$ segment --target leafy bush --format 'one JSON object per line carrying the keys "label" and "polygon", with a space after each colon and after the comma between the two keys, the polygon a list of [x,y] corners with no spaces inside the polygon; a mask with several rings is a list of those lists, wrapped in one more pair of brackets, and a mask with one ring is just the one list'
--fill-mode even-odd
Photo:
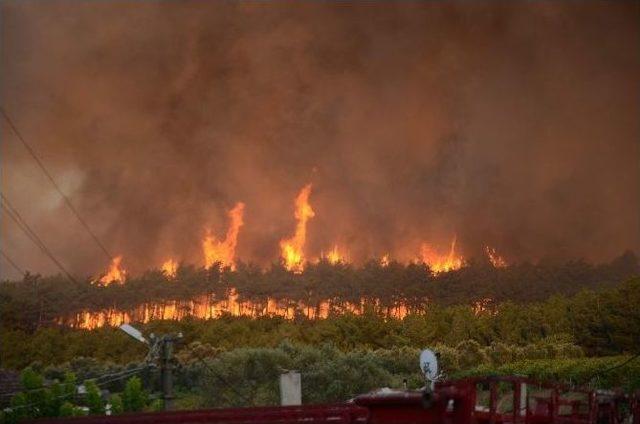
{"label": "leafy bush", "polygon": [[135,376],[129,379],[122,394],[122,400],[124,411],[129,412],[138,412],[143,410],[146,406],[148,402],[148,394],[143,388],[142,381],[139,377]]}
{"label": "leafy bush", "polygon": [[609,388],[619,387],[629,392],[640,389],[640,360],[626,362],[631,358],[627,356],[615,356],[613,357],[586,358],[540,359],[531,359],[498,365],[484,364],[469,370],[460,371],[453,376],[457,378],[471,376],[502,375],[525,375],[538,380],[545,381],[562,382],[572,385],[589,385],[595,388]]}

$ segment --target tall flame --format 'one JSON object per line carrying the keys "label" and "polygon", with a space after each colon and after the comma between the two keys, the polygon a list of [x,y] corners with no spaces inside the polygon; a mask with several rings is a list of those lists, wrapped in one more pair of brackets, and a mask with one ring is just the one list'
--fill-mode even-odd
{"label": "tall flame", "polygon": [[430,270],[436,273],[452,271],[461,268],[463,264],[463,257],[456,255],[455,249],[456,245],[456,238],[455,235],[451,243],[450,249],[448,254],[441,254],[433,250],[431,246],[424,242],[421,247],[421,251],[422,261],[429,266]]}
{"label": "tall flame", "polygon": [[503,268],[507,266],[508,265],[505,259],[500,256],[497,252],[495,248],[492,248],[488,246],[485,246],[485,251],[490,262],[495,268]]}
{"label": "tall flame", "polygon": [[343,253],[341,253],[337,245],[334,245],[333,249],[325,256],[329,263],[334,264],[336,264],[342,262],[346,262],[346,258]]}
{"label": "tall flame", "polygon": [[212,266],[216,263],[220,263],[222,267],[235,267],[235,252],[239,230],[243,223],[244,203],[238,202],[233,209],[228,212],[230,220],[230,225],[228,229],[224,240],[219,241],[208,232],[202,244],[205,262],[205,266],[208,268]]}
{"label": "tall flame", "polygon": [[173,259],[169,259],[163,263],[161,267],[162,272],[168,277],[173,278],[176,276],[177,272],[178,263],[174,260]]}
{"label": "tall flame", "polygon": [[125,280],[126,276],[126,271],[120,267],[122,256],[117,256],[113,258],[108,271],[104,276],[99,279],[100,283],[107,285],[114,283],[123,284]]}
{"label": "tall flame", "polygon": [[286,239],[280,241],[281,255],[287,270],[297,273],[302,272],[305,263],[304,248],[306,237],[306,226],[309,219],[314,217],[315,214],[309,203],[309,198],[311,191],[311,184],[307,184],[300,192],[295,200],[295,218],[297,221],[295,233],[293,237]]}

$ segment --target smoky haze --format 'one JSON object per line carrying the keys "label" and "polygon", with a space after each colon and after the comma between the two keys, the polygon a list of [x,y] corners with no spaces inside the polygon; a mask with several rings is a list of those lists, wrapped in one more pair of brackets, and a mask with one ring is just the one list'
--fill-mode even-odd
{"label": "smoky haze", "polygon": [[[636,2],[398,3],[264,2],[2,1],[2,104],[94,231],[113,254],[122,254],[124,267],[136,273],[172,258],[202,265],[201,242],[208,228],[221,238],[226,231],[227,212],[238,200],[247,204],[236,257],[265,265],[279,257],[278,241],[294,231],[293,200],[305,183],[314,184],[310,200],[316,216],[309,221],[307,253],[312,258],[338,244],[356,261],[387,253],[404,261],[415,256],[424,240],[445,251],[454,234],[464,256],[477,256],[488,243],[511,261],[568,258],[606,261],[628,249],[640,251],[640,172],[638,167],[640,130],[640,9]],[[3,121],[2,126],[2,190],[63,263],[80,275],[96,274],[108,263]],[[3,215],[2,247],[23,268],[44,273],[57,270]],[[2,261],[2,277],[17,275]]]}

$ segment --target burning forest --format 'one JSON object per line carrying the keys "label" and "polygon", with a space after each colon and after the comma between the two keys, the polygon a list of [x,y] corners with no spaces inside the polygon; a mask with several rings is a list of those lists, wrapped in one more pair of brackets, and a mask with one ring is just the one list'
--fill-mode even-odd
{"label": "burning forest", "polygon": [[[625,250],[640,251],[637,122],[637,49],[623,40],[636,40],[637,31],[625,6],[585,5],[577,15],[570,4],[547,5],[519,4],[462,6],[433,4],[400,6],[307,4],[262,6],[149,4],[131,8],[113,3],[75,8],[69,20],[58,21],[66,7],[9,3],[1,5],[11,31],[2,41],[7,56],[22,59],[3,63],[3,171],[2,192],[41,243],[6,212],[1,224],[3,251],[17,267],[2,258],[1,279],[19,279],[25,270],[45,275],[61,272],[59,264],[76,280],[90,275],[106,284],[164,265],[169,276],[179,264],[234,266],[239,260],[265,267],[282,260],[289,271],[299,272],[320,258],[357,264],[388,255],[389,261],[427,263],[433,272],[457,270],[469,259],[489,255],[498,268],[508,263],[583,259],[592,263],[608,262]],[[48,37],[30,30],[56,22]],[[84,25],[94,28],[96,36],[87,40],[79,30]],[[48,174],[41,172],[31,153],[36,156]],[[595,77],[604,90],[593,90]],[[599,111],[608,104],[606,119]],[[136,63],[122,72],[123,63]]]}
{"label": "burning forest", "polygon": [[[106,325],[115,326],[131,322],[148,322],[152,320],[179,320],[186,317],[205,319],[219,318],[224,315],[256,317],[265,316],[276,316],[291,319],[298,315],[311,319],[326,319],[330,313],[339,314],[346,313],[363,314],[367,309],[387,317],[402,319],[412,310],[416,313],[425,312],[429,299],[425,295],[419,303],[410,304],[407,300],[396,299],[391,306],[365,292],[360,299],[340,300],[335,298],[337,293],[329,294],[324,298],[318,298],[313,302],[268,296],[259,301],[239,300],[237,288],[228,285],[228,273],[236,270],[236,248],[243,223],[244,204],[239,202],[228,213],[229,223],[225,238],[218,241],[208,230],[202,243],[204,270],[214,269],[223,273],[215,283],[226,287],[221,297],[212,294],[213,290],[187,300],[166,299],[162,302],[143,303],[128,311],[116,308],[95,311],[85,310],[77,313],[72,319],[62,318],[57,322],[74,327],[90,329]],[[321,253],[319,257],[312,259],[306,251],[307,221],[315,216],[311,203],[312,184],[306,184],[294,200],[295,231],[293,236],[280,241],[281,254],[280,265],[291,274],[302,274],[308,264],[318,265],[322,263],[347,268],[351,266],[346,258],[347,254],[336,245],[325,254]],[[426,243],[421,244],[420,257],[410,263],[420,268],[425,277],[458,270],[464,265],[464,259],[456,250],[456,238],[454,235],[447,253],[436,252]],[[124,285],[127,281],[127,273],[122,264],[122,256],[117,256],[112,261],[107,272],[93,280],[93,284],[103,286],[114,284]],[[168,280],[176,280],[179,264],[173,259],[169,259],[158,267]],[[494,249],[487,247],[485,261],[497,268],[507,267],[507,263]],[[377,261],[378,266],[385,268],[390,266],[389,259],[386,255]],[[277,292],[276,287],[269,287],[268,291]]]}
{"label": "burning forest", "polygon": [[[0,123],[0,377],[18,378],[23,387],[0,393],[0,424],[66,415],[79,422],[157,420],[155,415],[75,418],[83,414],[108,415],[163,409],[219,408],[192,416],[252,420],[270,411],[268,421],[315,419],[375,422],[377,406],[361,416],[342,413],[374,398],[392,409],[391,422],[406,412],[408,423],[419,413],[454,421],[470,412],[474,421],[568,420],[602,421],[603,414],[640,410],[640,397],[624,397],[640,390],[640,219],[640,78],[639,2],[267,1],[29,1],[1,0]],[[580,404],[564,390],[583,383],[590,386]],[[292,407],[246,411],[237,407],[279,404]],[[508,375],[504,381],[479,379],[483,375]],[[184,422],[186,411],[165,415]],[[521,411],[524,397],[535,411]],[[505,381],[513,382],[513,394],[505,392]],[[296,385],[295,397],[284,385]],[[537,378],[556,380],[545,386]]]}
{"label": "burning forest", "polygon": [[[609,264],[593,266],[582,261],[532,265],[526,262],[511,264],[492,247],[485,244],[479,257],[463,256],[455,233],[445,248],[434,248],[433,244],[422,239],[414,243],[416,253],[401,260],[387,253],[358,262],[349,261],[349,250],[335,242],[327,251],[313,252],[308,247],[309,222],[318,216],[313,207],[313,184],[302,186],[292,203],[293,234],[279,240],[280,255],[267,267],[241,261],[236,251],[242,243],[242,226],[250,217],[242,201],[226,212],[227,227],[223,237],[218,237],[207,227],[201,242],[202,258],[199,265],[192,265],[172,257],[160,263],[156,269],[136,276],[128,272],[122,255],[114,256],[104,273],[88,279],[77,295],[84,301],[72,301],[56,311],[40,312],[36,326],[54,324],[80,329],[94,329],[106,326],[116,327],[126,323],[192,319],[206,320],[227,317],[278,317],[287,320],[318,320],[340,315],[373,315],[387,319],[403,319],[408,316],[427,314],[439,305],[450,303],[464,304],[476,315],[497,313],[501,302],[542,300],[554,293],[572,294],[586,287],[596,287],[636,275],[640,266],[634,254],[629,252]],[[69,296],[60,285],[54,288],[65,298]],[[532,290],[529,281],[539,286]],[[454,292],[461,289],[465,294]]]}
{"label": "burning forest", "polygon": [[[286,270],[296,273],[302,273],[309,260],[305,252],[307,233],[307,223],[315,214],[310,203],[312,185],[308,184],[301,189],[294,202],[295,233],[291,238],[280,240],[281,255],[280,260]],[[202,242],[204,265],[205,269],[217,266],[234,270],[236,265],[235,256],[240,230],[243,224],[244,204],[240,202],[228,212],[229,225],[225,238],[219,241],[208,231]],[[435,273],[447,272],[459,269],[464,265],[464,257],[456,252],[456,236],[454,235],[447,253],[436,251],[426,243],[420,244],[420,255],[413,262],[422,263],[428,267],[428,272]],[[125,283],[127,273],[121,264],[123,256],[117,256],[112,261],[107,272],[95,280],[96,283],[106,285],[114,283],[121,284]],[[348,253],[336,244],[325,255],[322,251],[319,256],[311,260],[315,262],[325,260],[332,264],[343,263],[348,263]],[[506,260],[497,253],[496,249],[486,246],[485,252],[490,263],[495,267],[499,268],[508,266]],[[159,267],[167,276],[175,277],[178,264],[174,259],[168,259]],[[383,265],[388,263],[389,259],[388,254],[379,259]]]}

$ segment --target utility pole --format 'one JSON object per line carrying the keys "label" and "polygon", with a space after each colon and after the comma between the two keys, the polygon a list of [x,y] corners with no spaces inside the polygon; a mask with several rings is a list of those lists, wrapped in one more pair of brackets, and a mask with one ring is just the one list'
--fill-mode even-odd
{"label": "utility pole", "polygon": [[151,333],[148,340],[141,332],[129,324],[122,324],[120,329],[140,342],[149,346],[149,352],[145,360],[146,363],[158,361],[160,367],[160,371],[163,405],[165,411],[173,410],[173,401],[175,397],[173,393],[173,351],[174,343],[183,337],[182,333],[174,334],[167,334],[157,337]]}
{"label": "utility pole", "polygon": [[176,339],[180,337],[180,335],[176,336],[172,335],[164,335],[160,340],[160,358],[161,384],[162,386],[164,410],[168,411],[173,409],[174,394],[173,393],[173,365],[172,361],[173,355],[173,346]]}

